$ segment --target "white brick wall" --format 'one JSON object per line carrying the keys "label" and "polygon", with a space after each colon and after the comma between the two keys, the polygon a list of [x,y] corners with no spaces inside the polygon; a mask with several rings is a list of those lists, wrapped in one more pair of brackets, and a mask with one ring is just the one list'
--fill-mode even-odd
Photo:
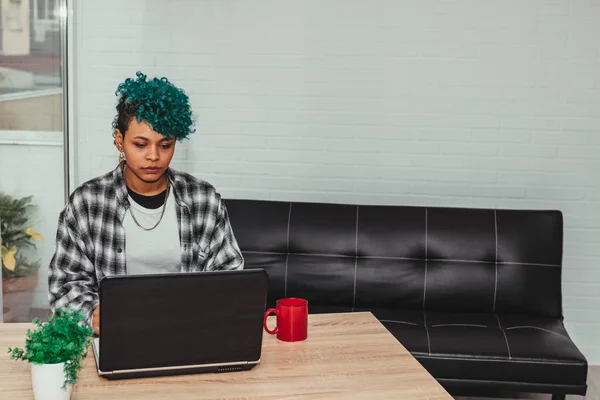
{"label": "white brick wall", "polygon": [[151,75],[165,75],[187,90],[198,115],[198,130],[175,165],[210,181],[227,197],[346,202],[488,207],[557,208],[565,212],[564,303],[568,329],[592,363],[600,363],[600,178],[600,46],[600,2],[593,0],[504,0],[486,1],[380,0],[364,1],[186,0],[108,0],[76,2],[76,93],[79,182],[108,171],[117,162],[110,129],[116,85],[139,69]]}

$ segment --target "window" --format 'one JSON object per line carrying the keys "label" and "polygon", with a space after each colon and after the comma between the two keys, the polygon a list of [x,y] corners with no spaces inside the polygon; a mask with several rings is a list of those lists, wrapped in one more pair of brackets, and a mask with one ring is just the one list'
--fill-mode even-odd
{"label": "window", "polygon": [[[64,143],[63,99],[65,92],[62,80],[64,63],[62,59],[60,7],[64,7],[65,0],[22,0],[18,1],[0,1],[0,219],[2,283],[0,301],[0,322],[30,322],[33,317],[45,317],[48,312],[47,279],[47,267],[52,255],[58,214],[64,206],[65,178],[63,163]],[[21,216],[22,222],[10,217],[19,207],[14,200],[30,198],[30,206]],[[34,243],[35,248],[27,246]]]}
{"label": "window", "polygon": [[33,0],[34,6],[34,21],[50,21],[58,23],[59,19],[59,13],[56,0]]}

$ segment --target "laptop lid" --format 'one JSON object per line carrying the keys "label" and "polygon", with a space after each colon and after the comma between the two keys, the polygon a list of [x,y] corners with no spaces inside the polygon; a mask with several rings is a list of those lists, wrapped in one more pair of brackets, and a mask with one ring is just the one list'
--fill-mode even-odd
{"label": "laptop lid", "polygon": [[263,317],[266,306],[268,283],[267,273],[262,269],[171,274],[106,276],[100,283],[100,329],[99,370],[105,372],[137,370],[137,369],[182,367],[197,365],[253,362],[258,363],[261,356]]}

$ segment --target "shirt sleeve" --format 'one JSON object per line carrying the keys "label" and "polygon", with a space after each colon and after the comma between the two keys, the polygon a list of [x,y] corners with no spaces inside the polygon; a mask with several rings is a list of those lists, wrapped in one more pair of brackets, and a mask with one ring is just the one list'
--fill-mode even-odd
{"label": "shirt sleeve", "polygon": [[244,260],[231,226],[227,210],[223,201],[220,201],[215,227],[209,247],[209,258],[206,265],[206,270],[236,270],[243,269],[244,265]]}
{"label": "shirt sleeve", "polygon": [[83,313],[87,323],[91,325],[92,314],[99,302],[98,297],[97,282],[94,265],[86,254],[86,247],[84,242],[81,238],[80,232],[71,207],[68,204],[59,217],[56,239],[55,252],[50,262],[48,278],[49,282],[49,301],[52,312],[60,308],[73,308]]}

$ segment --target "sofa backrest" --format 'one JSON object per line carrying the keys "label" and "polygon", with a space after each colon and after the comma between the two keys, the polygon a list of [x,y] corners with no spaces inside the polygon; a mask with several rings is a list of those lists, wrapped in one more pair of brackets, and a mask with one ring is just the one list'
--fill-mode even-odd
{"label": "sofa backrest", "polygon": [[308,299],[311,307],[337,311],[380,308],[429,309],[484,312],[532,314],[553,317],[562,317],[561,274],[563,236],[563,213],[553,210],[522,210],[332,204],[228,199],[226,204],[233,230],[245,258],[245,268],[265,268],[270,276],[269,304],[282,297],[300,297]]}

